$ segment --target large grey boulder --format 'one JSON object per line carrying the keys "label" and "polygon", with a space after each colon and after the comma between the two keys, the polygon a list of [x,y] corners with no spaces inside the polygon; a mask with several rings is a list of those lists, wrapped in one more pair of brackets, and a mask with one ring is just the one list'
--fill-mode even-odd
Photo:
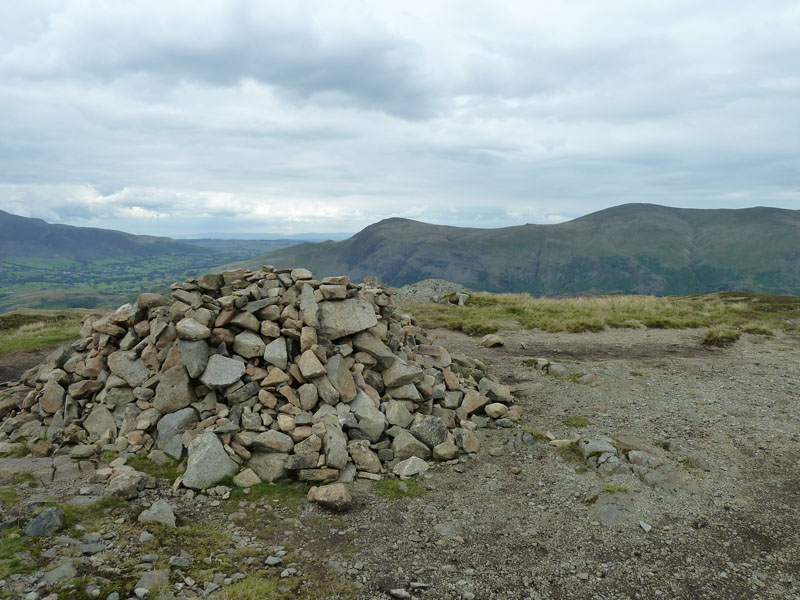
{"label": "large grey boulder", "polygon": [[323,438],[323,446],[325,454],[327,467],[337,469],[343,469],[348,462],[347,438],[335,418],[327,417],[324,420],[326,427],[326,432]]}
{"label": "large grey boulder", "polygon": [[209,357],[207,365],[199,380],[206,386],[217,389],[224,388],[239,380],[245,372],[246,368],[242,362],[216,354]]}
{"label": "large grey boulder", "polygon": [[197,378],[203,373],[207,366],[208,360],[208,344],[203,340],[193,340],[179,339],[177,343],[180,354],[184,364],[190,377]]}
{"label": "large grey boulder", "polygon": [[352,298],[344,300],[330,300],[319,303],[319,313],[320,335],[333,340],[360,332],[377,325],[377,317],[371,304],[361,298]]}
{"label": "large grey boulder", "polygon": [[126,381],[131,388],[140,386],[150,377],[150,373],[143,361],[133,353],[124,351],[118,351],[109,355],[107,360],[110,372]]}
{"label": "large grey boulder", "polygon": [[153,403],[156,409],[163,414],[177,411],[186,407],[197,400],[196,399],[187,371],[183,365],[178,365],[169,369],[162,374],[162,378],[157,387]]}
{"label": "large grey boulder", "polygon": [[194,439],[189,446],[187,467],[183,477],[183,485],[190,488],[199,489],[205,489],[213,486],[226,477],[234,475],[238,470],[238,465],[229,457],[222,444],[213,432],[207,432]]}

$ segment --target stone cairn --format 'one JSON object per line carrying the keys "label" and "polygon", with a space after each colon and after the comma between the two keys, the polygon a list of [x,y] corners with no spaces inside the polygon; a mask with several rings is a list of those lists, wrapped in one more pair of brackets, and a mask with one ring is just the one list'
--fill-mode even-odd
{"label": "stone cairn", "polygon": [[[211,488],[227,477],[244,487],[288,477],[320,483],[350,482],[356,477],[378,480],[388,471],[405,478],[425,471],[428,460],[445,461],[479,450],[475,429],[494,420],[501,427],[520,417],[508,388],[484,377],[469,358],[455,363],[445,348],[429,344],[412,317],[399,310],[390,291],[376,281],[355,285],[346,277],[329,277],[317,282],[307,269],[276,269],[268,265],[257,271],[234,270],[173,284],[171,297],[148,292],[106,316],[85,318],[78,342],[55,351],[42,364],[25,373],[19,383],[0,393],[0,444],[23,443],[37,455],[46,456],[55,452],[86,460],[105,450],[149,456],[155,462],[188,457],[183,475],[174,485],[199,490]],[[97,476],[108,476],[109,486],[128,495],[145,485],[146,477],[122,465],[97,472]]]}

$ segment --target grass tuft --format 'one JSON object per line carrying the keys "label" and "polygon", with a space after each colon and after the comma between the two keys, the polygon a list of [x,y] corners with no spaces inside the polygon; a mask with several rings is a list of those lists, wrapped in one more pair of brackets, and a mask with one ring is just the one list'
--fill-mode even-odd
{"label": "grass tuft", "polygon": [[592,425],[588,418],[581,416],[571,416],[562,420],[563,424],[569,427],[579,428],[583,428]]}
{"label": "grass tuft", "polygon": [[702,341],[703,346],[718,347],[723,347],[728,346],[734,343],[739,339],[741,335],[740,331],[724,326],[716,326],[708,329]]}
{"label": "grass tuft", "polygon": [[81,322],[81,316],[68,314],[53,316],[39,316],[22,318],[18,315],[10,314],[0,316],[0,329],[2,333],[0,337],[0,355],[15,351],[44,347],[55,346],[78,338]]}
{"label": "grass tuft", "polygon": [[392,478],[387,478],[375,483],[375,489],[377,494],[381,497],[394,500],[405,497],[416,497],[422,495],[425,491],[424,487],[416,480],[411,479],[404,481]]}

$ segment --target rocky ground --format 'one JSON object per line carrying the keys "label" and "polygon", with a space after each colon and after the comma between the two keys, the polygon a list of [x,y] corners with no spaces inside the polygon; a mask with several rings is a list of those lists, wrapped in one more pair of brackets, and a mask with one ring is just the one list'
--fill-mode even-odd
{"label": "rocky ground", "polygon": [[[485,349],[478,339],[443,330],[431,330],[431,342],[484,361],[490,374],[512,387],[525,413],[517,426],[480,429],[481,447],[477,455],[433,466],[420,481],[358,482],[353,486],[354,507],[337,515],[303,501],[304,489],[286,485],[242,495],[241,490],[218,490],[219,496],[172,494],[169,473],[153,473],[152,487],[131,501],[102,499],[103,486],[91,483],[98,463],[10,457],[0,460],[0,481],[5,521],[18,515],[23,529],[37,506],[53,502],[68,506],[64,528],[51,536],[32,538],[8,531],[1,549],[0,597],[54,598],[127,598],[146,587],[153,597],[176,597],[457,598],[800,598],[800,345],[795,338],[746,336],[730,348],[709,350],[700,346],[700,331],[620,330],[578,334],[550,334],[513,330],[500,332],[504,346]],[[167,499],[176,516],[176,527],[139,521],[139,514],[159,498]],[[42,486],[26,471],[49,472],[55,481]]]}

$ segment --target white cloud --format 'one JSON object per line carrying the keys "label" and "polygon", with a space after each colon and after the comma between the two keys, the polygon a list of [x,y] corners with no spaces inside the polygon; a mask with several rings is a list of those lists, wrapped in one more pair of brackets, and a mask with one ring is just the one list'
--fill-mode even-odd
{"label": "white cloud", "polygon": [[624,202],[653,202],[679,206],[736,207],[757,204],[800,208],[796,191],[800,149],[790,133],[799,129],[800,6],[788,0],[774,0],[769,6],[717,0],[699,4],[685,0],[547,3],[365,2],[301,0],[293,3],[154,1],[34,0],[0,5],[0,113],[9,116],[0,122],[0,209],[56,221],[177,234],[188,230],[310,228],[320,231],[354,231],[378,219],[395,215],[456,225],[499,226],[525,222],[554,222]]}

